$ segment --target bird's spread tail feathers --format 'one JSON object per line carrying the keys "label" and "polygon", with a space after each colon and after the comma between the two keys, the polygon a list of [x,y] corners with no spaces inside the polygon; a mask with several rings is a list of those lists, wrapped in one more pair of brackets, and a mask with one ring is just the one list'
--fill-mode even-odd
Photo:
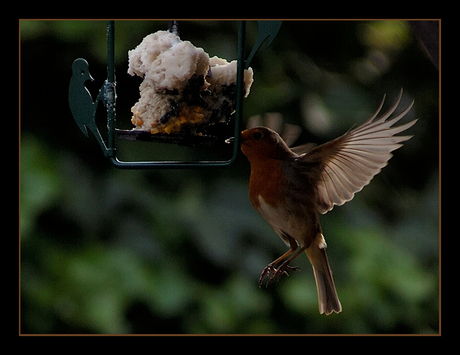
{"label": "bird's spread tail feathers", "polygon": [[326,313],[328,315],[333,312],[339,313],[343,310],[337,294],[331,271],[325,250],[326,244],[322,234],[318,234],[317,239],[310,247],[305,250],[308,257],[312,265],[314,273],[317,288],[319,309],[320,314]]}

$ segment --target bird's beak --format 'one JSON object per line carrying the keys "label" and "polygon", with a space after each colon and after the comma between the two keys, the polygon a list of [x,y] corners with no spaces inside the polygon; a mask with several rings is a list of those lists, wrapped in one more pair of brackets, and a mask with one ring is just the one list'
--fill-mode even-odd
{"label": "bird's beak", "polygon": [[[241,132],[241,142],[245,143],[244,142],[246,141],[246,137],[245,133],[247,130]],[[235,137],[231,137],[227,139],[226,138],[225,143],[229,144],[234,142],[235,141]]]}
{"label": "bird's beak", "polygon": [[246,140],[247,142],[247,130],[245,130],[241,132],[241,141],[243,144]]}

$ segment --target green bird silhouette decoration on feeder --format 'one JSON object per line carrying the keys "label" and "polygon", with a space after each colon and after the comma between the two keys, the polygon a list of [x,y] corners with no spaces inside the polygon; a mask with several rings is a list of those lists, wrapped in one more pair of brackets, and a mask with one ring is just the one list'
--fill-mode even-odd
{"label": "green bird silhouette decoration on feeder", "polygon": [[78,58],[73,62],[72,69],[72,75],[69,87],[69,105],[73,116],[80,130],[88,137],[88,129],[95,137],[106,155],[107,148],[97,127],[96,122],[96,112],[99,100],[104,100],[104,91],[105,83],[94,102],[89,91],[85,86],[86,81],[94,81],[89,72],[89,66],[87,61],[82,58]]}

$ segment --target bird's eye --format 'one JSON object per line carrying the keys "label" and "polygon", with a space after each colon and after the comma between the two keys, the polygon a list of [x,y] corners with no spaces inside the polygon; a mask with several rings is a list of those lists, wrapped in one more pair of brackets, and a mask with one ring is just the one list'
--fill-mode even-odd
{"label": "bird's eye", "polygon": [[255,132],[253,135],[253,139],[257,141],[261,139],[262,137],[262,133],[260,132]]}

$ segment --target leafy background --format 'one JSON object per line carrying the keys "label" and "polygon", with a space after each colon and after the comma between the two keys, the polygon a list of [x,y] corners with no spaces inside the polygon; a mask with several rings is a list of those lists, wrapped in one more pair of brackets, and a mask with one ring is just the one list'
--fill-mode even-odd
{"label": "leafy background", "polygon": [[[306,257],[296,261],[302,270],[265,289],[256,286],[261,269],[286,250],[284,245],[251,206],[247,194],[250,167],[243,155],[228,169],[119,171],[104,158],[94,138],[84,138],[72,119],[66,98],[73,60],[81,56],[88,60],[95,82],[86,84],[94,97],[106,77],[106,21],[20,21],[21,57],[20,225],[21,329],[23,333],[417,333],[437,333],[439,329],[439,178],[438,163],[439,87],[438,73],[406,21],[285,21],[277,38],[268,49],[261,49],[252,62],[255,80],[244,106],[244,118],[279,111],[286,122],[303,127],[298,144],[309,141],[324,143],[367,119],[377,107],[384,93],[388,93],[385,109],[394,101],[401,86],[405,89],[400,111],[415,98],[415,106],[404,121],[419,117],[418,123],[409,132],[415,136],[396,152],[387,167],[350,202],[331,211],[321,219],[343,312],[326,317],[318,314],[315,282]],[[130,128],[130,107],[137,101],[140,79],[127,75],[127,51],[135,47],[148,34],[167,27],[166,21],[116,21],[117,127]],[[233,21],[180,21],[181,38],[204,48],[210,55],[236,59],[237,24]],[[139,154],[191,160],[203,153],[193,149],[147,143],[126,147],[119,143],[128,159]],[[255,21],[247,22],[248,53],[258,34]]]}

